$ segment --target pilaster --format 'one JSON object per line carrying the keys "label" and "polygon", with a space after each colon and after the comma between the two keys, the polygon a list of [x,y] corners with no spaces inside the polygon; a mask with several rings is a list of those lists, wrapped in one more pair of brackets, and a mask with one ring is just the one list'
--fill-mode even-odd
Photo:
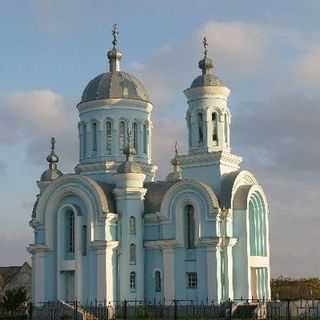
{"label": "pilaster", "polygon": [[173,248],[163,248],[163,256],[164,284],[164,295],[166,303],[169,304],[175,299],[175,249]]}
{"label": "pilaster", "polygon": [[45,245],[33,244],[28,247],[28,252],[32,254],[32,293],[33,293],[32,297],[32,301],[35,305],[39,305],[46,301],[45,290],[45,261],[46,255],[48,251],[48,247]]}

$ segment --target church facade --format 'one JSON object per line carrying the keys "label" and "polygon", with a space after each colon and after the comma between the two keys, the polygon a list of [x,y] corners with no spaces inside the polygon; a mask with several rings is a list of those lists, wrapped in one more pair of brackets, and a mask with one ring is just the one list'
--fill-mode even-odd
{"label": "church facade", "polygon": [[173,299],[185,299],[197,302],[220,302],[228,299],[253,298],[270,298],[269,227],[269,215],[267,199],[261,186],[251,172],[240,169],[241,158],[231,153],[231,138],[230,133],[231,115],[228,105],[230,91],[212,71],[213,66],[207,52],[207,44],[204,40],[204,56],[199,63],[201,73],[184,92],[187,100],[186,119],[189,149],[187,154],[178,154],[177,149],[172,162],[172,171],[164,181],[155,181],[156,169],[151,156],[152,130],[151,114],[153,106],[143,85],[138,79],[120,69],[122,54],[117,45],[117,30],[113,30],[113,47],[108,53],[109,71],[99,75],[89,82],[77,107],[80,119],[78,124],[80,150],[79,161],[73,174],[63,174],[58,168],[59,159],[55,152],[55,141],[52,139],[52,149],[47,159],[49,167],[42,175],[38,183],[40,191],[33,209],[30,225],[34,231],[34,243],[27,247],[32,256],[32,297],[34,303],[57,300],[69,301],[77,299],[83,304],[93,301],[112,303],[125,300],[154,301],[170,304]]}

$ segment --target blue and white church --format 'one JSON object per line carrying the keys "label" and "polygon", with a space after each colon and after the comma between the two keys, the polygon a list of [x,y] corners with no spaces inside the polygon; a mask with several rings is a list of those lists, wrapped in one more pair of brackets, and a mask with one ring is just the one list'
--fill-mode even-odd
{"label": "blue and white church", "polygon": [[199,63],[201,73],[184,92],[187,104],[185,117],[187,130],[188,154],[178,154],[177,149],[172,162],[172,170],[163,181],[155,180],[157,167],[152,160],[152,111],[154,107],[144,86],[136,77],[121,70],[122,54],[118,47],[117,30],[113,29],[113,48],[108,52],[109,70],[97,76],[88,83],[77,106],[79,117],[78,129],[80,150],[79,160],[74,173],[63,174],[58,168],[59,159],[55,151],[55,142],[53,138],[51,152],[47,158],[49,166],[37,183],[40,190],[35,203],[30,224],[34,231],[34,243],[27,247],[32,256],[32,299],[35,304],[54,300],[70,301],[76,299],[84,304],[91,301],[112,303],[125,300],[154,301],[171,304],[173,299],[187,299],[196,302],[221,302],[228,299],[253,298],[270,298],[269,221],[268,203],[263,189],[252,173],[240,168],[241,157],[231,153],[231,137],[230,133],[231,115],[228,105],[230,90],[213,72],[213,62],[208,56],[206,39],[204,42],[204,56]]}

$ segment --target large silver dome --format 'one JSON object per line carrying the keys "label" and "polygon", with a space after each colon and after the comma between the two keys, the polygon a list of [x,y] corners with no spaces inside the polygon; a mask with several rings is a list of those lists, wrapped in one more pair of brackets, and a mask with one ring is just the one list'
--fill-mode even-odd
{"label": "large silver dome", "polygon": [[83,92],[81,102],[85,102],[95,100],[105,99],[112,98],[118,98],[135,99],[145,101],[149,101],[149,97],[143,85],[138,79],[131,75],[125,72],[121,71],[115,71],[113,72],[109,72],[103,73],[99,75],[90,81]]}

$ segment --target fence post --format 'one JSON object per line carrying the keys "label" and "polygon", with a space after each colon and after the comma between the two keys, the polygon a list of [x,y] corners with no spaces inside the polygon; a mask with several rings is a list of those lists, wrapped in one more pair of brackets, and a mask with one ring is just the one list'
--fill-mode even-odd
{"label": "fence post", "polygon": [[124,300],[124,304],[123,317],[125,319],[127,319],[127,300]]}
{"label": "fence post", "polygon": [[287,305],[287,319],[290,320],[291,320],[291,316],[290,305],[290,301],[288,298]]}
{"label": "fence post", "polygon": [[77,312],[78,304],[77,306],[78,303],[76,299],[74,302],[74,319],[77,320]]}
{"label": "fence post", "polygon": [[177,318],[177,303],[176,299],[173,300],[174,304],[174,320],[178,319]]}
{"label": "fence post", "polygon": [[27,309],[28,308],[29,319],[32,320],[33,306],[32,302],[29,302],[28,305]]}

